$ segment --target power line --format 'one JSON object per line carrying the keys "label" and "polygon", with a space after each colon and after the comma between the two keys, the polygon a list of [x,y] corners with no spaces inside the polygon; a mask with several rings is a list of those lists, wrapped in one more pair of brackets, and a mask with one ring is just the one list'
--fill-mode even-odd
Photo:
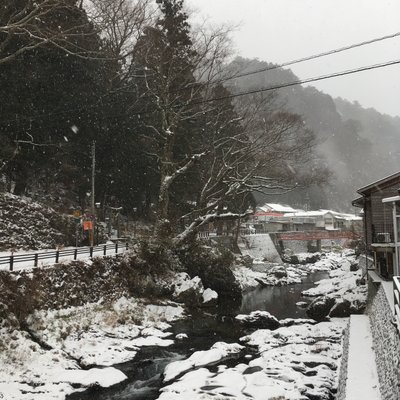
{"label": "power line", "polygon": [[235,75],[231,77],[222,78],[213,83],[220,83],[239,78],[248,76],[259,73],[277,69],[285,67],[307,61],[346,51],[355,48],[360,47],[381,41],[394,38],[400,36],[400,31],[392,34],[369,40],[342,47],[325,52],[316,54],[293,60],[280,64],[278,64],[251,71]]}
{"label": "power line", "polygon": [[[247,95],[265,92],[299,85],[333,78],[337,77],[344,76],[375,69],[382,68],[394,65],[400,64],[400,60],[395,60],[386,62],[363,67],[356,68],[343,71],[315,77],[280,84],[263,88],[231,94],[229,95],[211,98],[192,102],[188,103],[188,105],[195,105],[235,98]],[[138,115],[147,114],[157,110],[155,109],[152,110],[144,111],[131,114],[132,115]]]}
{"label": "power line", "polygon": [[[191,106],[209,103],[215,101],[220,101],[248,95],[281,89],[324,80],[358,73],[366,71],[400,64],[400,60],[393,60],[387,62],[351,69],[315,77],[288,82],[266,87],[232,94],[189,102],[185,105]],[[129,113],[130,116],[138,116],[152,113],[158,109],[154,107],[151,109],[145,109],[138,111]],[[48,116],[60,114],[69,111],[65,109],[63,112],[43,114],[38,117],[39,118],[25,117],[28,122]],[[127,115],[127,113],[126,112],[119,114],[114,114],[110,117],[118,117]],[[5,121],[0,121],[4,123],[13,122],[13,120],[7,120]],[[76,111],[75,109],[70,111]],[[114,103],[113,101],[110,105]]]}
{"label": "power line", "polygon": [[[338,53],[377,42],[394,38],[400,36],[400,32],[395,33],[346,46],[321,53],[297,59],[280,64],[270,66],[224,78],[212,82],[212,85],[214,85],[235,79],[285,67],[299,63]],[[290,86],[326,79],[332,77],[344,75],[357,72],[375,68],[378,68],[389,65],[394,65],[389,63],[389,64],[362,68],[353,72],[344,72],[315,78],[311,78],[308,80],[299,80],[292,83],[279,85],[275,87],[271,88],[260,89],[261,93],[263,91],[273,90]],[[44,117],[66,114],[72,111],[73,113],[77,109],[70,109],[66,110],[64,109],[61,111],[39,115],[35,117],[25,117],[21,115],[16,117],[16,122],[19,118],[23,118],[29,121],[34,121]],[[192,84],[186,86],[174,91],[175,92],[186,90],[191,88]],[[250,94],[252,93],[245,93],[243,94],[238,94],[234,96],[230,95],[222,97],[221,99],[226,99],[234,97],[238,95]],[[100,103],[97,103],[87,107],[87,109],[98,107]],[[209,102],[217,99],[209,99],[204,102]],[[139,112],[132,115],[136,115],[142,113],[149,113],[147,112]],[[196,104],[201,104],[202,101],[193,103]],[[116,102],[109,102],[110,106]],[[7,120],[3,122],[12,122],[12,120]]]}
{"label": "power line", "polygon": [[[213,85],[248,76],[281,68],[311,60],[346,51],[355,48],[360,47],[384,40],[395,38],[400,36],[400,31],[395,33],[349,45],[331,50],[326,52],[316,54],[293,60],[283,63],[262,68],[257,70],[246,72],[214,81],[212,84]],[[74,109],[64,110],[62,111],[44,114],[35,118],[27,118],[32,121],[45,116],[66,114],[71,111],[77,111]],[[178,92],[190,89],[194,84],[189,84],[172,92]],[[96,108],[99,104],[97,103],[86,108]],[[314,78],[317,80],[328,79],[326,78]],[[116,102],[109,102],[110,106]],[[302,82],[298,81],[300,85]],[[280,87],[275,88],[279,89]]]}
{"label": "power line", "polygon": [[[210,83],[213,85],[221,84],[230,80],[237,79],[248,76],[263,72],[274,70],[281,68],[286,67],[303,62],[324,57],[330,55],[335,54],[346,51],[351,49],[360,47],[400,36],[400,32],[395,33],[376,38],[361,42],[330,50],[326,52],[316,54],[285,62],[286,63],[276,64],[251,71],[247,72],[240,73],[224,78],[218,79]],[[187,85],[171,92],[173,93],[179,92],[190,89],[198,83],[190,83]]]}

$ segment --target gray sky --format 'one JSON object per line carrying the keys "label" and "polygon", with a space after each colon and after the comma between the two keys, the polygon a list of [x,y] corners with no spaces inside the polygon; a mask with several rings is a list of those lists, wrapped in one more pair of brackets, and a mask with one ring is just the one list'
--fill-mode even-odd
{"label": "gray sky", "polygon": [[[323,52],[355,43],[380,37],[400,31],[400,0],[205,0],[186,0],[188,7],[202,18],[207,18],[214,26],[221,23],[239,25],[232,35],[236,53],[244,57],[253,58],[275,63],[280,63]],[[351,101],[357,100],[363,107],[373,107],[383,113],[400,116],[400,64],[376,70],[360,73],[311,84],[319,89],[335,97],[341,96]],[[359,67],[400,59],[400,37],[399,37],[348,51],[295,65],[290,67],[296,75],[303,79]]]}

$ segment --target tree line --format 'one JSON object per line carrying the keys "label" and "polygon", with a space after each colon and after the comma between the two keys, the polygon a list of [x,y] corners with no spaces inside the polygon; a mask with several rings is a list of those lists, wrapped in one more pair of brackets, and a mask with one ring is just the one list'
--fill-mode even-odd
{"label": "tree line", "polygon": [[0,149],[0,169],[3,190],[20,195],[59,197],[64,202],[87,207],[91,183],[91,145],[96,144],[96,200],[104,206],[123,207],[124,213],[154,221],[156,237],[173,237],[179,241],[187,240],[208,223],[245,217],[255,204],[254,193],[277,194],[324,180],[312,156],[316,137],[304,124],[302,117],[285,111],[276,101],[273,93],[233,97],[234,89],[223,84],[225,78],[239,72],[226,67],[229,50],[229,29],[223,28],[192,27],[183,0],[90,0],[4,0],[0,12],[0,132],[2,145]]}

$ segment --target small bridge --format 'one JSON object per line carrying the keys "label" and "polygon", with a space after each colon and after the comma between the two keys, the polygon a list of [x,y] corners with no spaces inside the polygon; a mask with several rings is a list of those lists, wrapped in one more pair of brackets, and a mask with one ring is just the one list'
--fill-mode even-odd
{"label": "small bridge", "polygon": [[303,231],[283,232],[279,232],[275,233],[277,240],[296,241],[294,240],[300,241],[323,240],[329,240],[346,239],[355,240],[360,238],[360,235],[354,232],[350,231],[336,231],[321,230],[317,231]]}

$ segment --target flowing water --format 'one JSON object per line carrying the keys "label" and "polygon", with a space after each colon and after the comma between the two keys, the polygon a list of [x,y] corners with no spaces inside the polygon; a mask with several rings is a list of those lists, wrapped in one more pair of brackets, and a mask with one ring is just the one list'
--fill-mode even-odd
{"label": "flowing water", "polygon": [[[186,333],[190,339],[180,341],[176,340],[175,344],[167,348],[151,347],[143,347],[134,360],[126,363],[115,366],[127,375],[128,379],[120,384],[107,389],[97,388],[75,393],[67,397],[68,400],[152,400],[159,398],[159,390],[162,385],[162,374],[166,365],[171,362],[188,357],[195,351],[209,349],[216,341],[237,342],[246,332],[234,319],[235,315],[242,313],[246,314],[256,310],[268,311],[279,319],[288,318],[306,318],[305,308],[296,307],[296,302],[309,302],[309,299],[301,297],[301,292],[313,286],[316,281],[328,277],[326,272],[317,272],[306,277],[301,284],[282,286],[271,286],[254,289],[244,294],[241,304],[236,305],[228,301],[212,312],[193,312],[190,317],[175,323],[172,328],[173,334]],[[245,354],[238,360],[231,361],[231,363],[246,362]],[[224,361],[225,366],[230,364]]]}

